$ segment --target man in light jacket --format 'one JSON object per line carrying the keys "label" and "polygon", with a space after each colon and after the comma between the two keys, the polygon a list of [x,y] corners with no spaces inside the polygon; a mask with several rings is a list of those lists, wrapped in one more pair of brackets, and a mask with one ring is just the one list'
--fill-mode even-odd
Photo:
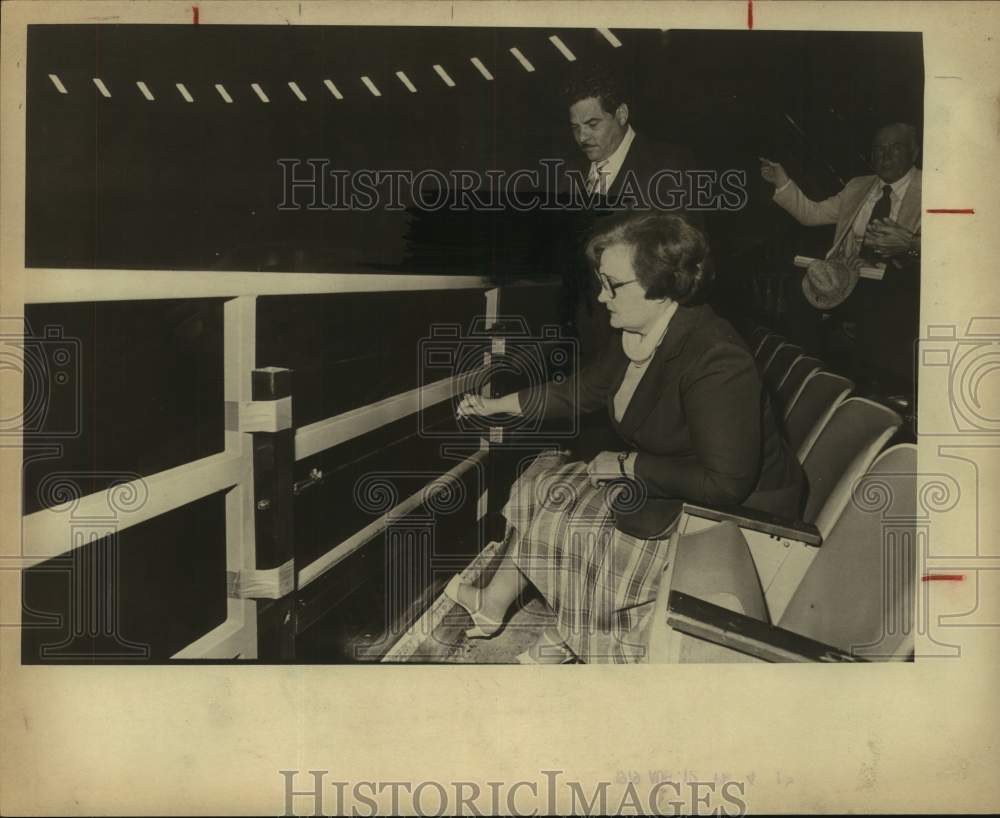
{"label": "man in light jacket", "polygon": [[850,179],[840,192],[819,202],[807,197],[779,163],[761,158],[761,177],[775,185],[774,201],[805,226],[836,224],[835,238],[826,258],[861,259],[864,264],[886,263],[886,271],[882,281],[862,279],[838,311],[844,320],[844,330],[855,340],[855,361],[863,371],[854,373],[877,381],[886,373],[907,391],[912,387],[912,349],[918,333],[921,202],[921,170],[914,165],[919,152],[918,132],[911,124],[893,123],[880,128],[874,136],[870,159],[875,173]]}

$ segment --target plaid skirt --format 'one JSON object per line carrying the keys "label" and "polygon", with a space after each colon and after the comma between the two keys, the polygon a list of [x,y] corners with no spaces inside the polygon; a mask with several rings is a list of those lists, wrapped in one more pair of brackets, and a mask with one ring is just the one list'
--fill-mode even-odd
{"label": "plaid skirt", "polygon": [[661,576],[668,561],[669,539],[643,540],[616,530],[608,492],[622,490],[621,485],[591,487],[584,462],[567,462],[566,455],[547,453],[537,457],[513,485],[504,513],[508,524],[506,540],[512,561],[540,592],[556,616],[556,626],[563,641],[582,660],[593,663],[640,662],[646,658],[645,631],[653,609]]}

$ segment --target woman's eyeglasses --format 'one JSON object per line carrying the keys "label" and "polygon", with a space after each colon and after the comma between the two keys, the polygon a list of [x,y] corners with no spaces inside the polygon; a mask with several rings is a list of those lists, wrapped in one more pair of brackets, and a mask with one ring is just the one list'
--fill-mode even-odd
{"label": "woman's eyeglasses", "polygon": [[602,290],[608,293],[609,299],[614,299],[619,288],[635,282],[639,280],[635,278],[625,281],[621,281],[617,282],[613,281],[606,275],[598,272],[596,275]]}

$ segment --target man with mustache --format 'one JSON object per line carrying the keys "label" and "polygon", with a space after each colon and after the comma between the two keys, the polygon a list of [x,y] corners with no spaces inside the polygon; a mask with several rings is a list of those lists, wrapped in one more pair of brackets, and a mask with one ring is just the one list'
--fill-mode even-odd
{"label": "man with mustache", "polygon": [[[648,208],[668,210],[685,217],[697,227],[704,228],[701,214],[685,212],[690,194],[685,173],[695,165],[687,147],[655,141],[632,129],[630,103],[614,75],[597,70],[574,79],[563,92],[573,138],[585,159],[571,180],[571,200],[577,207],[576,227],[572,232],[578,237],[587,235],[597,216],[624,208]],[[583,261],[581,247],[576,247],[568,253],[569,268],[564,270],[567,285],[569,313],[576,326],[580,344],[581,358],[585,361],[607,345],[610,329],[603,309],[598,305],[591,272]]]}

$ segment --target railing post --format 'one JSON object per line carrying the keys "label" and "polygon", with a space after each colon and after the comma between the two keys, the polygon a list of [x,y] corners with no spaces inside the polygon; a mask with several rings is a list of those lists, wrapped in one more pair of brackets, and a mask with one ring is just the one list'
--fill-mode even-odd
{"label": "railing post", "polygon": [[292,369],[269,367],[252,371],[252,402],[241,407],[240,429],[253,435],[253,456],[256,560],[255,582],[265,586],[257,592],[251,587],[241,588],[241,595],[274,597],[258,601],[258,657],[265,661],[295,661],[296,573],[294,562],[293,482],[295,454],[291,407],[292,395]]}

